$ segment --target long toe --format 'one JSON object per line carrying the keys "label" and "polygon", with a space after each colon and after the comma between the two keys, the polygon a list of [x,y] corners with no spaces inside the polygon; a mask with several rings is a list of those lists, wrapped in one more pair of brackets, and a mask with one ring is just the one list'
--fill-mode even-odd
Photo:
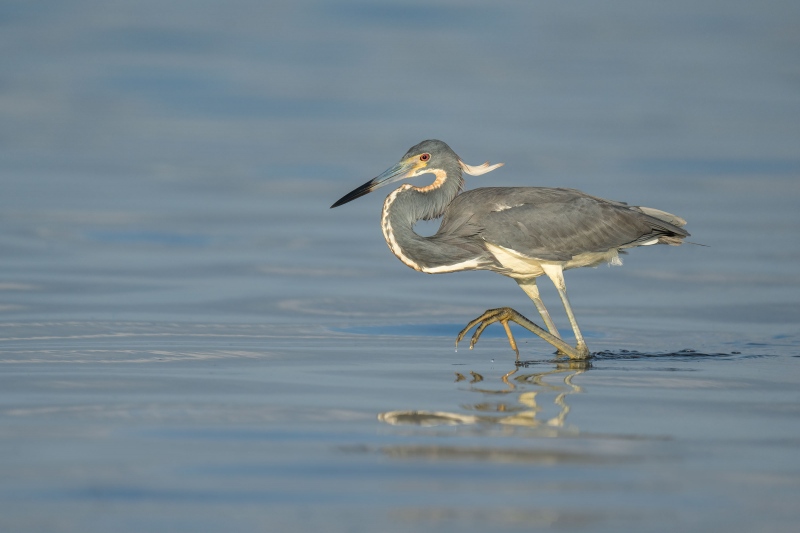
{"label": "long toe", "polygon": [[458,335],[456,341],[456,347],[470,329],[477,326],[470,343],[470,350],[474,347],[485,328],[492,323],[499,322],[504,326],[511,346],[519,357],[519,352],[514,338],[507,322],[514,322],[542,338],[557,349],[559,355],[564,355],[575,360],[587,359],[590,355],[585,342],[579,342],[576,347],[572,347],[560,338],[553,335],[513,309],[508,307],[486,310],[482,315],[471,321],[466,326]]}
{"label": "long toe", "polygon": [[514,321],[513,316],[519,314],[512,309],[506,307],[504,308],[490,309],[486,311],[481,315],[468,323],[461,331],[458,335],[456,341],[456,346],[473,327],[476,328],[470,342],[470,349],[472,349],[479,339],[484,330],[490,325],[497,322],[502,323],[507,334],[510,344],[518,357],[519,353],[515,341],[507,324],[509,320]]}
{"label": "long toe", "polygon": [[470,321],[458,334],[456,340],[456,346],[472,328],[478,325],[483,325],[483,323],[487,321],[487,325],[497,321],[497,313],[500,309],[489,309],[478,317]]}

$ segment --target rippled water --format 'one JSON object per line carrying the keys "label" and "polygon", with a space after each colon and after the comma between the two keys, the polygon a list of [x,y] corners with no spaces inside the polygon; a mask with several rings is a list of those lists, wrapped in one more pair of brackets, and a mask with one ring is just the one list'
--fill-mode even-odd
{"label": "rippled water", "polygon": [[[0,220],[0,530],[7,531],[686,531],[796,531],[800,493],[800,239],[799,7],[792,2],[555,3],[184,2],[115,4],[78,0],[0,5]],[[688,220],[694,245],[633,250],[624,265],[567,272],[571,300],[594,357],[589,365],[558,361],[544,343],[519,330],[522,365],[517,366],[500,326],[490,327],[473,350],[453,345],[461,326],[488,308],[509,305],[533,315],[533,305],[511,280],[485,272],[424,276],[405,267],[386,249],[378,224],[382,193],[330,211],[330,203],[395,162],[408,147],[429,136],[444,139],[469,163],[504,161],[506,166],[467,185],[554,185],[675,212]],[[558,325],[566,326],[554,289],[543,281],[542,291]]]}

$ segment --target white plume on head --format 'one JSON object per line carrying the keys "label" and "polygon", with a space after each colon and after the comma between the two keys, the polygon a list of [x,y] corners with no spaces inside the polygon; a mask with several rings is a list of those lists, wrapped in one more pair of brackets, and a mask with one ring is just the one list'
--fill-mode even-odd
{"label": "white plume on head", "polygon": [[487,173],[500,167],[504,165],[504,163],[500,163],[492,165],[487,161],[480,165],[476,166],[472,166],[465,163],[459,159],[459,163],[464,172],[471,175],[475,176],[479,176]]}

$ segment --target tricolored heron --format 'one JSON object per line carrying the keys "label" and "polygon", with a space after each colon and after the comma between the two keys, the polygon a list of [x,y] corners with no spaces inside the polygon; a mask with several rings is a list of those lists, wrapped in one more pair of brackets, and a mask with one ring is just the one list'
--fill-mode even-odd
{"label": "tricolored heron", "polygon": [[[463,173],[477,176],[494,170],[503,164],[472,166],[465,164],[447,144],[438,140],[426,140],[409,149],[397,164],[335,202],[332,208],[342,205],[396,181],[429,173],[436,177],[431,184],[420,188],[405,183],[388,195],[383,206],[381,225],[388,247],[406,265],[421,272],[432,274],[469,270],[490,270],[514,279],[533,301],[546,327],[546,331],[513,309],[506,307],[489,310],[470,322],[457,336],[456,345],[471,328],[477,326],[470,344],[471,349],[489,324],[499,322],[503,325],[512,348],[520,356],[508,322],[515,322],[552,344],[560,354],[576,359],[588,358],[589,352],[568,300],[563,273],[567,269],[598,265],[602,263],[620,264],[619,254],[628,248],[657,244],[680,245],[689,234],[681,227],[687,222],[675,215],[656,209],[629,205],[592,196],[575,189],[535,187],[487,187],[462,192],[464,184]],[[540,296],[535,279],[544,274],[555,284],[577,340],[574,347],[562,340]],[[441,217],[440,229],[431,237],[420,236],[412,230],[416,222]]]}

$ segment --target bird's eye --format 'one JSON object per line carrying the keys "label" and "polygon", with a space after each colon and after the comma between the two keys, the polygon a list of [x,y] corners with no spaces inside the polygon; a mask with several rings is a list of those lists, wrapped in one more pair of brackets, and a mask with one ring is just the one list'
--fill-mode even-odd
{"label": "bird's eye", "polygon": [[430,155],[429,153],[424,153],[419,156],[420,161],[421,161],[425,162],[429,160],[431,156]]}

